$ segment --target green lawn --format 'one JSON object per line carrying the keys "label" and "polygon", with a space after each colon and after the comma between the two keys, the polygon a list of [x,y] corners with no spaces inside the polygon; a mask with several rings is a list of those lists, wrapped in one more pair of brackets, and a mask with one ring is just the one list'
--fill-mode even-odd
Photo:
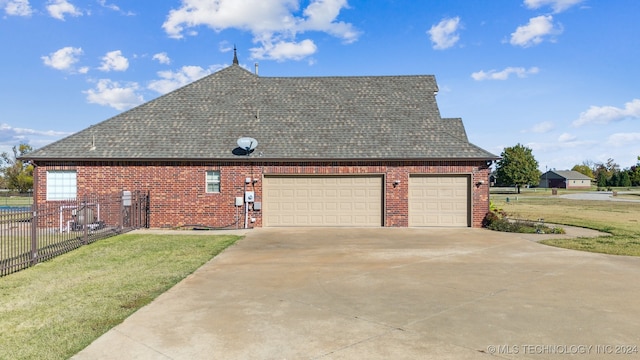
{"label": "green lawn", "polygon": [[125,234],[96,242],[31,268],[0,278],[0,359],[66,359],[80,351],[94,340],[193,272],[206,262],[239,239],[237,236]]}
{"label": "green lawn", "polygon": [[[560,239],[542,241],[542,243],[555,246],[579,250],[620,255],[640,256],[640,202],[627,202],[576,200],[564,199],[557,196],[552,196],[551,192],[539,189],[535,192],[529,189],[518,195],[500,192],[491,194],[491,198],[493,203],[508,213],[511,217],[532,220],[543,218],[544,222],[588,228],[610,233],[612,236],[592,238]],[[560,194],[578,192],[574,191],[560,190]],[[509,196],[509,203],[505,200]]]}
{"label": "green lawn", "polygon": [[31,197],[15,196],[0,196],[0,206],[18,206],[20,207],[25,206],[29,206],[33,203],[33,198]]}

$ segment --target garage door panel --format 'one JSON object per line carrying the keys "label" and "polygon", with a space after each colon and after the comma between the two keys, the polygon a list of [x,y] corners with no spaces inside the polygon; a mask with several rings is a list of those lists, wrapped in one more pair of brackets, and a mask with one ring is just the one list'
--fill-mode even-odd
{"label": "garage door panel", "polygon": [[279,190],[280,194],[278,195],[285,197],[290,197],[294,196],[294,192],[293,190],[285,189],[281,189]]}
{"label": "garage door panel", "polygon": [[[468,208],[467,204],[465,203],[459,203],[455,204],[455,210],[459,212],[466,212]],[[466,218],[466,215],[465,216]]]}
{"label": "garage door panel", "polygon": [[469,215],[470,211],[469,194],[469,189],[470,183],[469,176],[411,176],[409,180],[409,226],[469,226]]}
{"label": "garage door panel", "polygon": [[307,205],[309,205],[309,209],[313,211],[319,211],[324,210],[324,207],[322,203],[314,202],[312,202]]}
{"label": "garage door panel", "polygon": [[319,198],[323,196],[323,192],[319,189],[311,189],[313,190],[309,190],[309,195],[313,198]]}
{"label": "garage door panel", "polygon": [[279,203],[280,209],[280,210],[285,211],[294,211],[295,209],[295,204],[293,203],[281,203],[280,205]]}
{"label": "garage door panel", "polygon": [[[382,226],[382,176],[374,176],[268,176],[264,178],[263,199],[263,213],[264,226]],[[284,196],[283,189],[288,189],[290,196]]]}
{"label": "garage door panel", "polygon": [[349,203],[341,202],[339,205],[339,209],[343,211],[350,211],[354,210],[352,204],[353,203]]}
{"label": "garage door panel", "polygon": [[337,198],[338,196],[338,191],[335,189],[326,189],[323,191],[321,191],[325,198],[329,198],[329,197],[333,198]]}
{"label": "garage door panel", "polygon": [[454,210],[454,204],[448,203],[443,203],[439,204],[439,210],[442,211],[450,211]]}

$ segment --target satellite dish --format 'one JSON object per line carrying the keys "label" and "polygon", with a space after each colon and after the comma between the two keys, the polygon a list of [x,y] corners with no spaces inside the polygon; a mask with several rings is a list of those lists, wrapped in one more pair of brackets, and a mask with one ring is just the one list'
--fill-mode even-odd
{"label": "satellite dish", "polygon": [[258,143],[259,142],[255,139],[250,137],[242,137],[237,140],[237,144],[239,147],[247,152],[247,154],[249,153],[257,147]]}

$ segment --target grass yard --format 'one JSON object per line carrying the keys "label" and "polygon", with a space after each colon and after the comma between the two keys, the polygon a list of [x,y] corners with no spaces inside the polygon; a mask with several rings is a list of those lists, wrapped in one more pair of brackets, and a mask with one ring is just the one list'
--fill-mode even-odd
{"label": "grass yard", "polygon": [[13,207],[18,206],[16,207],[28,206],[32,205],[33,201],[33,197],[21,196],[0,196],[0,206],[11,206]]}
{"label": "grass yard", "polygon": [[[592,238],[562,239],[547,240],[540,242],[548,245],[579,250],[609,254],[622,255],[640,256],[640,202],[627,202],[576,200],[565,199],[550,195],[550,191],[539,190],[535,192],[528,191],[516,196],[516,194],[492,194],[491,198],[494,204],[506,211],[512,217],[531,220],[543,218],[545,222],[594,229],[613,234],[611,236]],[[505,202],[507,197],[511,198],[509,203]]]}
{"label": "grass yard", "polygon": [[67,359],[77,353],[101,335],[183,279],[223,250],[237,241],[240,237],[228,235],[181,235],[125,234],[96,242],[31,268],[0,278],[0,359]]}

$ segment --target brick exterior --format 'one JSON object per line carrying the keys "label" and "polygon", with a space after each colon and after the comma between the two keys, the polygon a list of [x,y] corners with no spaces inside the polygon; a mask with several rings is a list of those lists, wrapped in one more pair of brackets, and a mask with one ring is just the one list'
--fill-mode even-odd
{"label": "brick exterior", "polygon": [[[242,227],[244,219],[243,207],[235,207],[235,198],[243,195],[244,189],[255,191],[256,201],[261,201],[263,177],[270,175],[319,175],[384,174],[384,227],[408,227],[408,193],[409,175],[414,174],[470,174],[471,221],[472,227],[480,227],[483,219],[489,208],[489,169],[486,161],[394,161],[360,162],[335,161],[327,162],[201,162],[178,161],[166,162],[144,162],[92,161],[69,164],[39,162],[36,171],[35,197],[38,203],[46,203],[46,171],[51,170],[76,170],[78,197],[88,194],[106,195],[128,190],[150,191],[150,227],[163,228],[196,225],[215,227]],[[220,170],[220,193],[205,193],[205,173],[212,170]],[[257,219],[250,227],[262,227],[261,211],[250,210],[250,217]],[[246,177],[258,180],[245,186]],[[401,180],[397,187],[392,186],[395,180]]]}

